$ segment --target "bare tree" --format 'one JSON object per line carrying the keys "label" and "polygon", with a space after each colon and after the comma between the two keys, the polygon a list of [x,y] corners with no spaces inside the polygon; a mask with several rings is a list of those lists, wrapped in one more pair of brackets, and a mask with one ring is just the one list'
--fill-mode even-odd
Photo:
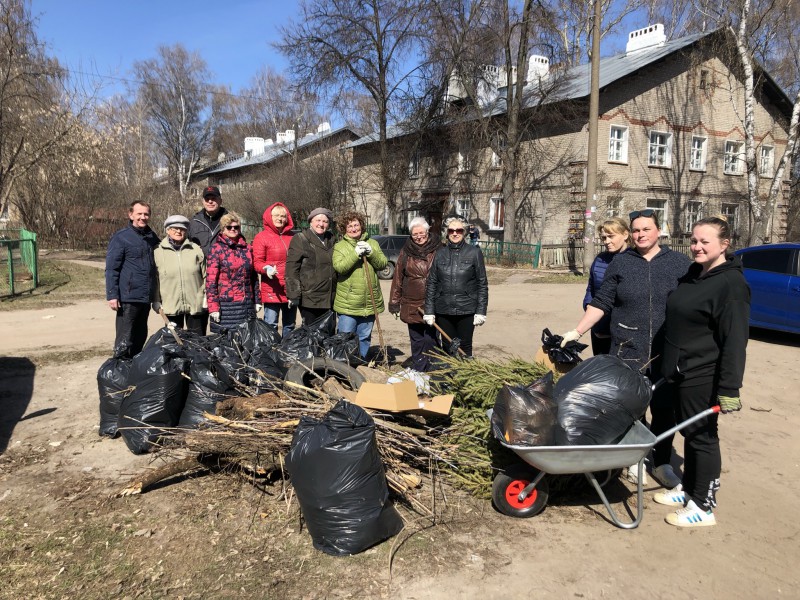
{"label": "bare tree", "polygon": [[137,90],[139,98],[146,108],[149,120],[157,145],[167,162],[169,171],[181,196],[185,198],[187,187],[195,166],[208,148],[214,129],[209,96],[214,89],[209,90],[210,73],[205,62],[198,53],[189,51],[181,45],[170,46],[159,46],[156,58],[134,63],[133,71],[139,82]]}
{"label": "bare tree", "polygon": [[306,0],[301,5],[302,17],[282,30],[282,42],[277,46],[290,60],[297,79],[297,85],[320,91],[327,91],[334,100],[344,91],[357,87],[369,95],[374,106],[378,136],[382,190],[390,214],[389,228],[394,231],[398,207],[398,188],[392,164],[388,131],[390,125],[404,120],[405,99],[413,94],[415,80],[411,77],[419,68],[411,59],[419,41],[427,3],[414,0]]}

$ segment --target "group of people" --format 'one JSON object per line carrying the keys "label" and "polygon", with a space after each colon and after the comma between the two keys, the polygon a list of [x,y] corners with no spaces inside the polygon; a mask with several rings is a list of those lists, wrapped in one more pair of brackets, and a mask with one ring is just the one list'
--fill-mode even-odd
{"label": "group of people", "polygon": [[[327,208],[317,208],[308,213],[309,228],[296,234],[291,214],[283,203],[275,202],[263,212],[263,228],[249,244],[243,235],[241,217],[223,207],[219,188],[210,185],[203,190],[203,209],[189,219],[181,215],[171,215],[164,221],[165,236],[161,241],[149,225],[151,209],[149,203],[137,200],[128,208],[129,225],[112,236],[106,258],[106,295],[110,308],[116,312],[116,352],[132,356],[140,352],[147,338],[147,318],[151,307],[176,326],[204,336],[209,326],[213,334],[253,318],[263,309],[264,321],[276,330],[280,320],[284,337],[295,328],[297,311],[306,325],[332,310],[338,315],[338,332],[356,334],[361,358],[367,357],[376,316],[385,310],[377,273],[387,266],[387,257],[367,231],[365,215],[350,211],[339,217],[342,237],[337,242],[330,229],[334,216]],[[456,217],[447,220],[447,243],[443,245],[422,217],[411,223],[411,235],[400,256],[391,291],[390,311],[408,324],[414,369],[430,370],[430,353],[437,345],[436,320],[441,331],[461,340],[461,350],[471,357],[473,328],[486,322],[488,287],[481,249],[464,243],[468,224]]]}
{"label": "group of people", "polygon": [[[657,212],[649,209],[630,212],[630,225],[620,217],[601,222],[597,231],[606,248],[592,263],[584,303],[585,314],[574,329],[564,334],[562,345],[579,339],[590,329],[593,354],[615,354],[657,382],[650,405],[652,434],[657,435],[717,404],[723,413],[741,410],[740,390],[744,373],[751,294],[744,278],[740,259],[728,253],[732,236],[726,220],[716,217],[700,219],[692,228],[690,247],[695,261],[660,244],[660,225]],[[682,528],[715,525],[714,511],[722,466],[716,413],[685,427],[683,478],[678,477],[671,464],[673,435],[664,439],[653,448],[653,477],[668,490],[654,495],[655,502],[678,509],[666,517],[667,522]],[[638,463],[629,469],[630,479],[644,476]]]}

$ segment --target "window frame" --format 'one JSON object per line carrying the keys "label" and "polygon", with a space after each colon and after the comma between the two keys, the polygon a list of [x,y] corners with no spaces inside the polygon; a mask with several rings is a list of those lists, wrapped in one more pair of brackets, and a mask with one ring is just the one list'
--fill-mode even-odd
{"label": "window frame", "polygon": [[409,160],[408,169],[408,179],[415,179],[419,177],[420,168],[419,159],[419,152],[415,151],[412,154]]}
{"label": "window frame", "polygon": [[[648,135],[648,166],[655,168],[672,168],[672,154],[673,134],[667,131],[651,130]],[[665,136],[664,144],[654,142],[653,136]],[[658,161],[658,149],[664,147],[663,159],[663,163]],[[656,150],[656,155],[653,154],[654,147]]]}
{"label": "window frame", "polygon": [[470,172],[472,169],[470,158],[471,147],[469,143],[463,143],[459,145],[458,152],[458,162],[457,167],[459,173],[463,173]]}
{"label": "window frame", "polygon": [[[669,200],[652,197],[648,197],[646,200],[646,208],[658,213],[659,226],[660,224],[661,237],[669,237],[670,233],[667,219],[668,217]],[[653,204],[660,204],[663,203],[663,206],[656,206]]]}
{"label": "window frame", "polygon": [[623,204],[624,198],[620,195],[606,196],[606,218],[623,217]]}
{"label": "window frame", "polygon": [[[619,125],[611,125],[609,129],[609,137],[608,160],[609,163],[628,164],[628,151],[629,129],[627,126]],[[614,130],[622,132],[622,137],[620,138],[613,137]],[[619,158],[617,158],[612,154],[615,150],[619,150]]]}
{"label": "window frame", "polygon": [[687,201],[684,208],[683,217],[683,233],[690,234],[692,230],[693,225],[702,218],[702,215],[704,206],[702,201]]}
{"label": "window frame", "polygon": [[[727,175],[742,175],[744,172],[744,158],[743,156],[744,142],[739,140],[726,140],[724,145],[723,162],[723,173]],[[729,151],[729,147],[733,148],[734,145],[737,151]]]}
{"label": "window frame", "polygon": [[[775,150],[774,146],[770,145],[761,145],[759,153],[759,177],[772,178],[775,172],[774,164]],[[764,150],[769,149],[769,156],[768,169],[765,169],[764,158]]]}
{"label": "window frame", "polygon": [[[505,199],[501,196],[492,196],[489,200],[489,231],[504,231],[504,215],[505,205],[504,207]],[[497,214],[499,208],[500,215],[499,219]],[[499,224],[495,222],[499,220],[499,223]]]}
{"label": "window frame", "polygon": [[[469,216],[471,212],[472,206],[472,202],[471,198],[464,196],[466,197],[459,197],[455,198],[454,202],[455,214],[461,218],[469,222]],[[465,212],[461,205],[462,204],[466,208]]]}
{"label": "window frame", "polygon": [[[739,204],[735,203],[721,203],[720,208],[720,212],[725,219],[727,220],[731,234],[735,237],[738,227],[738,220]],[[732,211],[728,210],[732,208]]]}
{"label": "window frame", "polygon": [[[708,137],[699,135],[693,135],[691,139],[690,154],[689,167],[690,171],[705,172],[707,169],[707,159]],[[695,140],[703,140],[700,148],[699,165],[695,165],[694,163],[696,155]]]}
{"label": "window frame", "polygon": [[[491,157],[491,168],[498,169],[502,168],[503,164],[502,156],[500,155],[492,148],[491,150],[492,154]],[[502,134],[498,133],[495,139],[497,148],[502,151],[506,149],[507,145],[506,137]]]}

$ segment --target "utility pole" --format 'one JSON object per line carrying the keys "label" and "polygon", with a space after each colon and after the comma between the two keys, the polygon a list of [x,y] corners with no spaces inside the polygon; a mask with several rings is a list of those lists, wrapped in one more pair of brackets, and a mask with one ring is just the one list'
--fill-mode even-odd
{"label": "utility pole", "polygon": [[591,67],[591,82],[589,116],[589,131],[587,165],[586,196],[586,204],[584,218],[584,246],[583,269],[584,274],[588,274],[595,255],[594,243],[595,227],[594,215],[596,211],[597,197],[597,158],[598,136],[599,102],[599,72],[600,48],[601,0],[594,0],[594,10],[592,34]]}

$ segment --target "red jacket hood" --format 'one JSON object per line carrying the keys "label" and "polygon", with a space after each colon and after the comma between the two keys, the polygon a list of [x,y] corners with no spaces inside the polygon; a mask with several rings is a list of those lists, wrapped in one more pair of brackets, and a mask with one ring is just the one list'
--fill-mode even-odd
{"label": "red jacket hood", "polygon": [[[276,233],[279,234],[287,233],[294,228],[293,220],[290,212],[284,204],[280,202],[276,202],[267,207],[267,208],[263,214],[262,221],[265,229],[270,229]],[[287,218],[287,222],[282,231],[278,231],[273,223],[271,213],[275,207],[281,207],[286,210]]]}

